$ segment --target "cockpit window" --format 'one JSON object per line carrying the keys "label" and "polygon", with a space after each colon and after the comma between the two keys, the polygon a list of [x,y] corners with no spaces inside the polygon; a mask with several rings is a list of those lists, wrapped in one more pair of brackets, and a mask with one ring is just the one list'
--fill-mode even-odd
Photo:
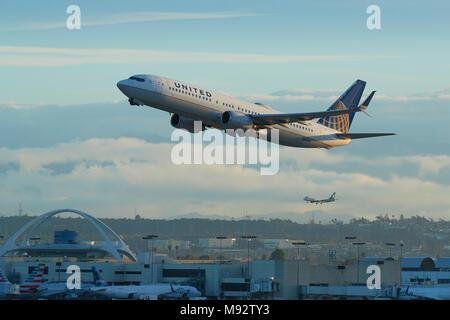
{"label": "cockpit window", "polygon": [[132,76],[128,79],[132,79],[140,82],[145,82],[145,79],[140,78],[133,76]]}

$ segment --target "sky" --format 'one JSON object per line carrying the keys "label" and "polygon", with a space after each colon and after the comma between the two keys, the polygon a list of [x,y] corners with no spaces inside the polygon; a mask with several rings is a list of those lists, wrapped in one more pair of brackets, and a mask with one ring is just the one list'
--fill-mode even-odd
{"label": "sky", "polygon": [[[0,215],[16,214],[20,202],[25,212],[36,214],[59,208],[81,209],[98,217],[132,217],[135,211],[148,218],[173,217],[189,213],[214,214],[232,217],[253,216],[307,218],[315,210],[318,220],[328,221],[332,218],[373,217],[381,213],[413,215],[450,219],[450,183],[449,125],[450,82],[448,1],[337,1],[315,1],[173,1],[169,2],[143,1],[0,1],[0,198]],[[347,147],[325,150],[281,148],[279,173],[274,176],[261,176],[257,168],[250,166],[176,166],[170,162],[170,115],[150,108],[130,108],[116,85],[117,81],[142,72],[175,79],[251,101],[261,101],[282,112],[324,111],[356,78],[367,81],[365,96],[372,90],[378,91],[368,111],[373,117],[357,114],[350,132],[396,132],[397,136],[354,141]],[[66,9],[74,3],[81,9],[81,29],[68,30]],[[318,207],[302,203],[303,196],[326,197],[337,191],[338,202]],[[367,7],[374,4],[381,9],[381,30],[369,30]]]}

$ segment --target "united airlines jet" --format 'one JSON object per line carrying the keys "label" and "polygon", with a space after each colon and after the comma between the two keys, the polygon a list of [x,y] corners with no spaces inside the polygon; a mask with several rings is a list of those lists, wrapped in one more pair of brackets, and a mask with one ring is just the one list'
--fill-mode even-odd
{"label": "united airlines jet", "polygon": [[[255,130],[257,137],[261,137],[260,130],[266,129],[279,129],[279,144],[293,147],[312,148],[330,148],[347,145],[354,139],[393,135],[393,133],[348,133],[356,112],[365,111],[374,95],[374,91],[359,105],[366,83],[361,80],[356,80],[326,111],[303,113],[281,113],[264,104],[256,102],[252,103],[237,99],[182,82],[158,76],[141,74],[132,76],[128,79],[122,80],[117,83],[118,88],[127,96],[130,104],[140,106],[145,105],[172,113],[170,122],[173,127],[187,130],[192,133],[209,128],[214,128],[222,130],[230,129]],[[194,126],[194,121],[202,121],[202,126]],[[271,139],[269,130],[266,139]]]}

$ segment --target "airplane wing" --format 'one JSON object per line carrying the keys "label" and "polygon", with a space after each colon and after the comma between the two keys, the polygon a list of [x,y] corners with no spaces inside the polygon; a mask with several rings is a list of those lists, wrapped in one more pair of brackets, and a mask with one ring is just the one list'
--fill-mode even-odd
{"label": "airplane wing", "polygon": [[364,111],[361,107],[349,109],[345,108],[342,102],[338,101],[343,105],[343,109],[327,111],[318,112],[302,113],[274,114],[267,114],[247,115],[253,119],[254,124],[259,125],[268,125],[283,124],[295,122],[311,120],[313,119],[331,116],[335,116],[357,112]]}
{"label": "airplane wing", "polygon": [[373,137],[386,136],[391,135],[395,135],[395,133],[336,133],[336,136],[343,139],[349,139],[347,138],[354,139],[369,138]]}

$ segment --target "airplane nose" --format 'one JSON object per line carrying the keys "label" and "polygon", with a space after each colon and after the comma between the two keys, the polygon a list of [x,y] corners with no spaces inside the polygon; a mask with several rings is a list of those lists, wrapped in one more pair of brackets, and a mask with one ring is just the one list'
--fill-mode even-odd
{"label": "airplane nose", "polygon": [[118,82],[117,85],[117,86],[119,89],[120,90],[123,92],[124,92],[125,84],[124,85],[124,80],[122,80]]}

